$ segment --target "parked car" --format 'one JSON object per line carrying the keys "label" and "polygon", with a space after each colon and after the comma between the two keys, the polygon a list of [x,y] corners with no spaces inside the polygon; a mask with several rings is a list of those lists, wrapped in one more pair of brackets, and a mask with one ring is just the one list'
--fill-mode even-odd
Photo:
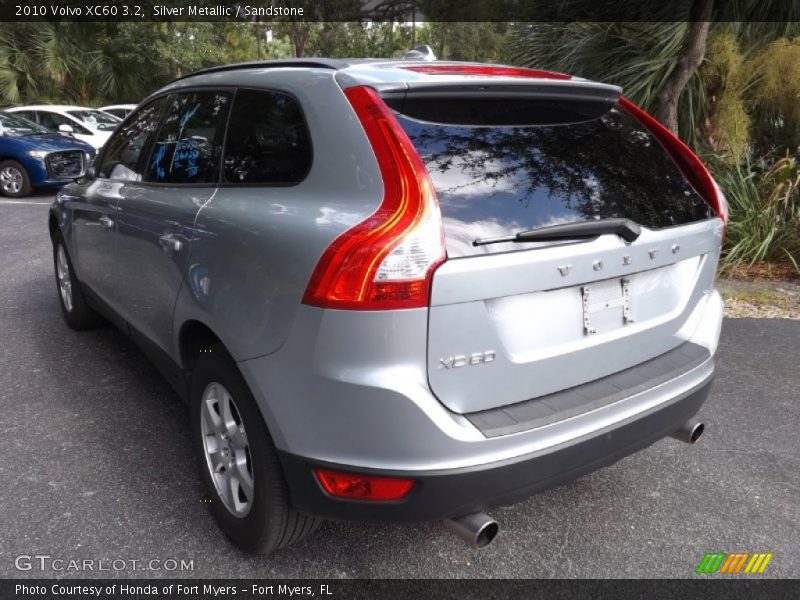
{"label": "parked car", "polygon": [[84,142],[48,132],[43,128],[17,115],[0,112],[0,193],[5,196],[17,198],[29,195],[35,187],[51,187],[64,185],[83,175],[86,164],[94,159],[94,148]]}
{"label": "parked car", "polygon": [[710,391],[723,307],[713,282],[728,212],[724,197],[699,159],[669,131],[625,98],[618,87],[553,73],[493,65],[431,61],[302,59],[216,67],[179,79],[148,98],[109,139],[90,177],[61,189],[49,214],[58,292],[66,324],[78,330],[97,325],[101,315],[131,334],[190,406],[194,445],[211,509],[226,535],[243,549],[266,553],[304,538],[323,519],[440,520],[476,548],[491,542],[499,526],[483,512],[600,468],[670,435],[694,443],[704,428],[695,417]]}
{"label": "parked car", "polygon": [[138,106],[135,104],[119,104],[117,105],[112,105],[101,107],[99,110],[110,114],[120,119],[124,119],[128,114],[134,110]]}
{"label": "parked car", "polygon": [[7,112],[17,114],[40,125],[51,132],[71,135],[90,144],[97,149],[101,148],[106,141],[121,122],[119,118],[96,109],[75,106],[55,105],[32,105],[30,106],[20,106],[6,109]]}

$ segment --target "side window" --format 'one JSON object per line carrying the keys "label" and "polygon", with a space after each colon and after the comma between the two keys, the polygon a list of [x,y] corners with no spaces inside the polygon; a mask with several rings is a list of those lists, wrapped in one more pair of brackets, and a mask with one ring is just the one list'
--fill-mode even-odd
{"label": "side window", "polygon": [[17,111],[12,114],[16,114],[35,123],[38,123],[37,118],[36,113],[35,113],[31,111]]}
{"label": "side window", "polygon": [[88,130],[66,116],[56,113],[45,111],[38,111],[39,121],[42,126],[52,132],[59,132],[59,126],[63,124],[71,126],[73,129],[74,133],[88,135],[92,135],[92,132]]}
{"label": "side window", "polygon": [[99,177],[132,181],[141,181],[146,156],[142,156],[142,152],[155,132],[167,101],[167,97],[161,97],[149,103],[138,111],[134,117],[118,129],[106,144],[98,171]]}
{"label": "side window", "polygon": [[67,123],[68,120],[60,115],[54,113],[44,112],[37,112],[38,119],[40,124],[51,132],[58,132],[58,126],[63,123]]}
{"label": "side window", "polygon": [[310,168],[312,157],[311,141],[302,111],[296,100],[287,94],[276,92],[241,89],[237,91],[229,123],[224,159],[223,181],[231,183],[293,184],[302,181]]}
{"label": "side window", "polygon": [[199,91],[178,94],[170,98],[165,119],[156,137],[144,177],[146,181],[161,183],[213,183],[218,181],[219,166],[224,132],[231,96],[230,92]]}

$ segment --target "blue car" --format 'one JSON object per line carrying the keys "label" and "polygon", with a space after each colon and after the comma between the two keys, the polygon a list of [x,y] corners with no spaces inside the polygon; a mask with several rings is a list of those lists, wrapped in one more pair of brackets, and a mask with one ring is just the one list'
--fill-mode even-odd
{"label": "blue car", "polygon": [[94,158],[95,149],[87,143],[68,136],[49,132],[44,128],[22,117],[4,112],[0,112],[0,193],[5,196],[18,198],[29,195],[35,187],[52,187],[64,185],[83,175],[86,167]]}

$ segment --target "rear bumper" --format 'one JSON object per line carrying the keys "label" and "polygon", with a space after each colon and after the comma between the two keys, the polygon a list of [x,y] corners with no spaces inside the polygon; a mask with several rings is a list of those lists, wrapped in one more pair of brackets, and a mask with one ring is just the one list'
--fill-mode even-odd
{"label": "rear bumper", "polygon": [[[509,459],[476,466],[432,471],[405,471],[359,468],[307,459],[287,452],[279,452],[294,506],[302,512],[335,519],[350,519],[412,521],[443,519],[523,500],[538,492],[571,480],[615,462],[667,436],[696,414],[708,396],[713,376],[713,370],[703,381],[691,389],[636,416],[561,444]],[[349,501],[332,498],[321,489],[313,474],[314,466],[377,475],[414,478],[417,483],[409,496],[401,501],[384,503]]]}

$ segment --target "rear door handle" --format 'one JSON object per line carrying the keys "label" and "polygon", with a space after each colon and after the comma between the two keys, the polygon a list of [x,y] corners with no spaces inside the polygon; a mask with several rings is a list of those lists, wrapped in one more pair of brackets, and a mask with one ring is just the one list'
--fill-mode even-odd
{"label": "rear door handle", "polygon": [[176,253],[181,251],[183,245],[181,241],[177,239],[170,233],[164,234],[159,237],[159,242],[161,246],[165,253],[176,252]]}
{"label": "rear door handle", "polygon": [[103,216],[99,218],[99,222],[107,229],[113,229],[114,227],[114,220],[108,216]]}

